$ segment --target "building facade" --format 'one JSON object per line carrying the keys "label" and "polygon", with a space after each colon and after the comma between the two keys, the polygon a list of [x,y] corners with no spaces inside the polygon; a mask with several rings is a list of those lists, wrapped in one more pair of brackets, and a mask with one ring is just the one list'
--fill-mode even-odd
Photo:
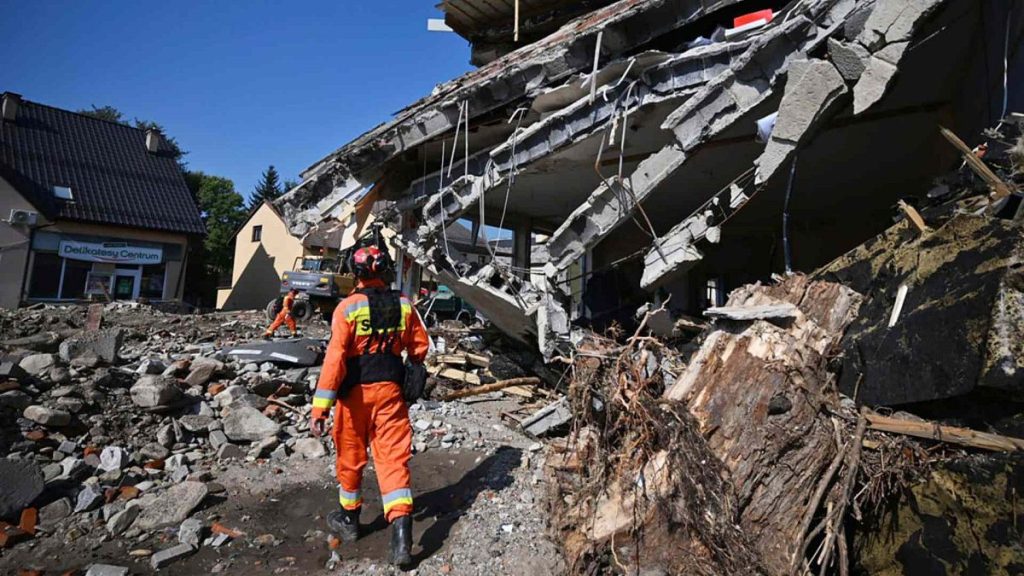
{"label": "building facade", "polygon": [[129,300],[167,301],[180,299],[185,288],[188,247],[206,233],[200,213],[170,146],[159,134],[28,101],[10,92],[3,93],[0,129],[0,252],[0,306],[11,308],[23,303],[44,301]]}

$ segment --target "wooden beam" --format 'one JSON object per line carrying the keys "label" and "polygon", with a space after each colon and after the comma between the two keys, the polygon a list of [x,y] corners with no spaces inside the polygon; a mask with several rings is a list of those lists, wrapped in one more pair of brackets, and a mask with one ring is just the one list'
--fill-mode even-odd
{"label": "wooden beam", "polygon": [[1009,452],[1024,450],[1024,439],[982,432],[970,429],[941,425],[936,423],[906,420],[883,416],[868,410],[865,414],[869,429],[928,439],[992,451]]}
{"label": "wooden beam", "polygon": [[536,377],[525,377],[521,378],[515,378],[477,387],[475,388],[453,392],[440,398],[441,401],[446,401],[478,395],[500,390],[511,387],[518,386],[530,386],[540,384],[541,380]]}
{"label": "wooden beam", "polygon": [[898,205],[901,210],[922,236],[932,230],[927,226],[919,212],[912,206],[902,200],[898,200]]}
{"label": "wooden beam", "polygon": [[958,137],[951,130],[940,126],[940,132],[944,138],[952,144],[961,154],[966,164],[983,180],[988,184],[992,192],[994,198],[998,200],[1011,194],[1014,190],[1004,182]]}

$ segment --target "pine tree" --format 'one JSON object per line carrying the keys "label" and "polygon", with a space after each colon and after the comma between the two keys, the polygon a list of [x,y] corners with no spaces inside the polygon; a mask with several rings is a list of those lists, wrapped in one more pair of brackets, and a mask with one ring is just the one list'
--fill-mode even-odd
{"label": "pine tree", "polygon": [[282,194],[282,190],[278,173],[273,165],[270,165],[263,173],[260,181],[251,194],[249,206],[251,210],[265,201],[272,201]]}

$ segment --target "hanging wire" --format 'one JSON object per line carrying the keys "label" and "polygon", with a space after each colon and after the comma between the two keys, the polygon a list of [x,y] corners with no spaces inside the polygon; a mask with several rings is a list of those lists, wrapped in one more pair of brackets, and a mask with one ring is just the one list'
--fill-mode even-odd
{"label": "hanging wire", "polygon": [[1003,66],[1004,64],[1003,85],[1003,93],[1002,112],[1000,116],[1000,123],[1006,117],[1008,106],[1008,55],[1010,31],[1012,19],[1011,20],[1013,6],[1012,3],[1008,3],[1005,31]]}
{"label": "hanging wire", "polygon": [[783,246],[784,252],[785,270],[787,274],[792,273],[791,251],[788,231],[789,221],[789,204],[795,176],[798,153],[795,154],[792,162],[784,201],[783,214]]}

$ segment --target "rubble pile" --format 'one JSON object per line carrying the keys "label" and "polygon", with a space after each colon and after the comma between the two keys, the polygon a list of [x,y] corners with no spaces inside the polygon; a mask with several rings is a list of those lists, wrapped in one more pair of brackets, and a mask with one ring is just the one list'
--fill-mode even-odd
{"label": "rubble pile", "polygon": [[[322,442],[308,437],[308,399],[317,377],[321,340],[299,340],[297,345],[314,351],[305,358],[256,363],[248,355],[231,353],[260,333],[265,320],[255,312],[194,316],[163,313],[146,305],[113,304],[90,307],[41,305],[5,313],[0,318],[0,339],[4,352],[0,360],[0,476],[4,489],[0,502],[0,517],[5,521],[0,548],[34,537],[99,543],[118,538],[130,544],[129,556],[147,559],[155,570],[191,554],[202,546],[223,547],[239,534],[192,514],[208,499],[226,490],[216,479],[221,472],[238,463],[285,462],[289,457],[317,459],[327,454]],[[109,327],[82,330],[94,315]],[[296,342],[245,344],[245,349],[296,344]],[[324,326],[311,326],[308,331],[324,331]]]}
{"label": "rubble pile", "polygon": [[1009,121],[986,133],[988,176],[969,164],[944,178],[913,207],[901,202],[897,224],[811,275],[791,274],[734,290],[726,304],[704,312],[715,321],[692,345],[676,348],[648,332],[648,321],[665,311],[648,309],[639,330],[623,343],[592,337],[582,340],[573,356],[570,394],[575,426],[563,449],[548,458],[555,533],[563,540],[571,572],[745,574],[862,573],[1015,573],[1024,562],[1012,493],[1024,488],[1022,333],[1024,221],[1019,212],[1022,178],[1012,162],[1020,127]]}

